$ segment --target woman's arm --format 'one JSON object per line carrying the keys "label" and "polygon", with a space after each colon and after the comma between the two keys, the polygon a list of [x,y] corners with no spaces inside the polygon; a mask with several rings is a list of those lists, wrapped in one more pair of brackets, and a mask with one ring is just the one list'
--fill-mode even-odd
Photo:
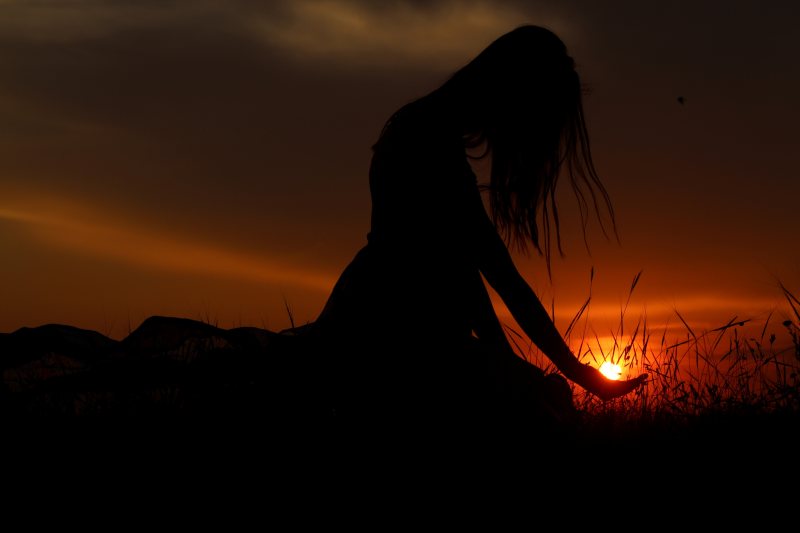
{"label": "woman's arm", "polygon": [[646,374],[628,381],[615,381],[605,378],[597,369],[581,363],[573,354],[563,339],[538,297],[517,270],[506,246],[483,208],[482,203],[478,197],[480,214],[476,214],[477,234],[476,240],[479,266],[488,283],[496,290],[523,331],[545,354],[566,377],[605,400],[626,394],[640,385],[646,379]]}

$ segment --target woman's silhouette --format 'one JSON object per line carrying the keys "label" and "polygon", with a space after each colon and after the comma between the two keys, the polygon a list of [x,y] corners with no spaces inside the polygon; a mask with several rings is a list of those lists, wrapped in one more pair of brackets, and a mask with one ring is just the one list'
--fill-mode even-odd
{"label": "woman's silhouette", "polygon": [[[403,107],[388,120],[375,146],[370,171],[372,216],[368,242],[342,273],[318,319],[311,326],[312,335],[323,342],[337,410],[346,413],[379,416],[386,413],[441,416],[526,410],[544,416],[564,414],[571,408],[571,393],[565,381],[552,378],[514,354],[494,310],[482,277],[495,289],[527,336],[548,356],[563,375],[605,400],[631,392],[646,376],[627,381],[611,381],[573,356],[532,289],[517,271],[507,247],[534,245],[550,266],[551,234],[560,250],[558,214],[554,191],[560,174],[569,178],[580,203],[583,218],[590,203],[595,210],[602,201],[614,219],[609,199],[594,169],[582,108],[580,80],[561,40],[547,29],[524,25],[502,36],[435,91]],[[466,154],[480,147],[491,160],[491,183],[479,189]],[[488,193],[490,215],[483,206],[481,189]]]}

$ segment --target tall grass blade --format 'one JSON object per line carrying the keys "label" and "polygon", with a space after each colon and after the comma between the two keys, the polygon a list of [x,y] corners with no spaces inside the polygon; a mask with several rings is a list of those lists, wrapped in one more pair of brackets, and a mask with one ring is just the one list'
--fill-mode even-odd
{"label": "tall grass blade", "polygon": [[788,302],[792,308],[797,319],[800,321],[800,312],[797,307],[800,306],[800,301],[779,281],[779,285],[783,292]]}
{"label": "tall grass blade", "polygon": [[573,328],[577,322],[586,310],[591,300],[591,296],[590,295],[573,318],[565,332],[565,337],[570,335]]}

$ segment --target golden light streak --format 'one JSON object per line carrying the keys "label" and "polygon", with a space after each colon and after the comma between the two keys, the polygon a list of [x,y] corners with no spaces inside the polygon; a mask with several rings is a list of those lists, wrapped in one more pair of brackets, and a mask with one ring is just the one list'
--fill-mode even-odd
{"label": "golden light streak", "polygon": [[326,291],[330,289],[335,281],[334,276],[287,263],[268,259],[210,244],[195,242],[152,229],[144,228],[130,222],[115,219],[86,207],[76,208],[75,204],[55,200],[48,203],[39,201],[20,206],[0,205],[0,219],[23,223],[34,236],[50,246],[57,246],[90,255],[112,259],[138,266],[181,273],[217,276],[260,283],[282,284]]}

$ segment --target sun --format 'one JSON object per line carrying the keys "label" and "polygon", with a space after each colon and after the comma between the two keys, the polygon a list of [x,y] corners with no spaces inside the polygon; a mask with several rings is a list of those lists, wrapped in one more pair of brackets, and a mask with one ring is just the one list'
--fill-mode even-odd
{"label": "sun", "polygon": [[599,368],[599,371],[607,378],[611,380],[620,380],[622,370],[620,366],[609,361],[603,362]]}

